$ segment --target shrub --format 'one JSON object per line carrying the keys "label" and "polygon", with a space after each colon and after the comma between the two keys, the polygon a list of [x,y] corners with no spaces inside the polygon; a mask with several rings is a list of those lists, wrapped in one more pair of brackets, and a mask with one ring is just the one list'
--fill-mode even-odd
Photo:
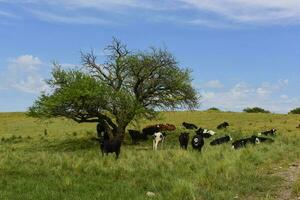
{"label": "shrub", "polygon": [[254,108],[246,108],[242,111],[244,112],[249,113],[269,113],[271,112],[262,108],[256,107],[252,107]]}
{"label": "shrub", "polygon": [[207,111],[216,111],[220,112],[221,110],[220,109],[215,107],[210,107],[212,108],[207,109]]}
{"label": "shrub", "polygon": [[300,114],[300,107],[296,108],[290,111],[289,114]]}

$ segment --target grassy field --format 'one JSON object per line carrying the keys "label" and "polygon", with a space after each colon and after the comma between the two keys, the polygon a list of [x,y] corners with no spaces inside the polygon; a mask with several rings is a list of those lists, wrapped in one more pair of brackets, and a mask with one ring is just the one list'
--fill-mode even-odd
{"label": "grassy field", "polygon": [[[255,114],[214,112],[169,112],[160,114],[160,119],[155,121],[144,121],[133,126],[139,130],[148,124],[169,122],[176,125],[178,129],[174,132],[169,132],[164,147],[155,152],[151,149],[152,145],[150,140],[138,145],[131,145],[131,141],[127,138],[122,148],[119,161],[112,155],[103,158],[99,153],[99,145],[90,139],[96,135],[95,124],[80,124],[64,119],[56,119],[46,123],[38,120],[26,117],[23,113],[0,113],[0,199],[115,199],[204,199],[274,199],[277,188],[281,182],[280,178],[271,174],[280,167],[284,168],[291,162],[300,158],[300,129],[295,128],[300,122],[300,117],[295,115]],[[225,131],[217,131],[217,135],[229,134],[235,139],[272,128],[278,128],[278,134],[273,144],[262,144],[239,150],[232,150],[230,144],[214,147],[207,145],[211,139],[206,141],[202,153],[193,151],[190,145],[188,151],[179,149],[178,136],[183,129],[180,125],[184,121],[192,122],[203,127],[212,129],[225,120],[229,122],[231,126]],[[147,191],[155,192],[155,197],[146,196]],[[295,193],[299,192],[299,183],[294,186]],[[47,128],[47,135],[43,132]]]}

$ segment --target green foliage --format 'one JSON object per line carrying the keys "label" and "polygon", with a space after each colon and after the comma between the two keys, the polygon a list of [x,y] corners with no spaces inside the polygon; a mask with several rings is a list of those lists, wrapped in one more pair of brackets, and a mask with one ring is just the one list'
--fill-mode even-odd
{"label": "green foliage", "polygon": [[106,49],[109,53],[106,60],[102,65],[96,62],[97,59],[93,52],[89,53],[82,53],[82,57],[83,70],[71,69],[65,70],[61,68],[59,64],[54,63],[54,68],[52,72],[52,78],[46,82],[54,90],[49,94],[42,94],[29,109],[28,115],[34,117],[42,118],[61,117],[66,117],[72,119],[77,122],[97,122],[104,121],[108,123],[112,129],[113,133],[123,134],[128,124],[134,120],[145,118],[149,119],[156,116],[155,110],[159,109],[194,108],[198,105],[198,97],[196,91],[192,86],[191,81],[190,71],[186,69],[181,69],[172,54],[166,50],[151,48],[150,51],[138,52],[131,52],[119,41],[115,39]]}
{"label": "green foliage", "polygon": [[270,111],[264,109],[259,107],[254,107],[252,108],[246,108],[242,111],[244,112],[249,113],[270,113]]}
{"label": "green foliage", "polygon": [[290,111],[289,114],[300,114],[300,107],[298,108],[296,108]]}

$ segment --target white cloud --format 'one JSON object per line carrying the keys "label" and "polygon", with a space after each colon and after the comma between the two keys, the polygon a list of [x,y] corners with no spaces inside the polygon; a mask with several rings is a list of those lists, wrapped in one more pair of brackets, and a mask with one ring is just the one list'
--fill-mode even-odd
{"label": "white cloud", "polygon": [[207,82],[202,85],[206,88],[212,88],[216,89],[223,88],[223,84],[218,80],[211,80]]}
{"label": "white cloud", "polygon": [[[98,24],[117,23],[127,17],[123,16],[131,16],[130,20],[138,18],[154,22],[164,22],[183,23],[191,25],[204,26],[214,28],[232,28],[233,26],[250,25],[287,25],[300,23],[300,0],[159,0],[112,0],[54,0],[50,1],[46,0],[25,0],[3,1],[4,3],[27,4],[24,8],[32,11],[36,17],[46,21],[56,21],[61,23],[84,24]],[[177,14],[181,11],[190,14]]]}
{"label": "white cloud", "polygon": [[14,14],[10,12],[0,10],[0,17],[11,18],[17,18],[19,17]]}
{"label": "white cloud", "polygon": [[300,1],[298,0],[241,0],[179,0],[188,5],[201,11],[207,11],[224,17],[229,20],[242,23],[248,23],[271,24],[278,24],[282,23],[289,22],[299,23],[300,15]]}
{"label": "white cloud", "polygon": [[[291,98],[284,94],[279,95],[278,92],[282,92],[287,86],[288,80],[280,80],[275,83],[264,82],[257,86],[253,86],[244,82],[240,82],[231,87],[230,89],[218,92],[212,92],[208,90],[201,91],[202,99],[202,105],[205,109],[211,107],[216,107],[220,108],[224,110],[236,111],[240,111],[247,107],[252,107],[257,106],[262,107],[271,111],[281,113],[285,113],[295,107],[300,107],[300,99],[296,98]],[[286,84],[281,84],[284,82]]]}
{"label": "white cloud", "polygon": [[54,22],[64,23],[69,24],[79,24],[96,25],[113,24],[114,22],[95,17],[78,15],[65,16],[60,14],[47,12],[36,11],[32,11],[33,14],[43,21]]}
{"label": "white cloud", "polygon": [[12,58],[8,60],[8,64],[5,69],[1,77],[0,88],[5,89],[15,89],[23,92],[30,93],[39,93],[43,91],[50,91],[44,80],[40,72],[41,68],[46,66],[41,60],[37,57],[30,55],[23,55],[16,58]]}

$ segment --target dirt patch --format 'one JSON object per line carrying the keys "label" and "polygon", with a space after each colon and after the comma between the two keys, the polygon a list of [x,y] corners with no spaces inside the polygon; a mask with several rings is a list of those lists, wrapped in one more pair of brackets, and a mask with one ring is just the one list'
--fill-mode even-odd
{"label": "dirt patch", "polygon": [[273,175],[281,177],[283,180],[282,184],[281,184],[277,194],[276,195],[275,199],[286,200],[299,200],[300,198],[293,195],[292,190],[293,192],[293,186],[295,183],[300,174],[300,161],[298,161],[291,164],[290,164],[288,168],[279,170],[279,172],[277,172]]}

